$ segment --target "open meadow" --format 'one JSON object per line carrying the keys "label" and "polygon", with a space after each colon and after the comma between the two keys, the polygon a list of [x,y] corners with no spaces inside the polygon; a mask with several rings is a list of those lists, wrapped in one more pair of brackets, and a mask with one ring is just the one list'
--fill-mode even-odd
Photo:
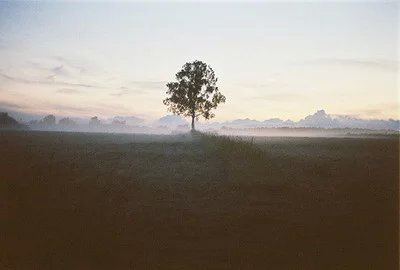
{"label": "open meadow", "polygon": [[150,135],[17,131],[0,131],[0,269],[301,269],[396,269],[398,262],[398,215],[399,137],[387,136],[369,138],[298,138],[268,137],[233,139],[208,135]]}

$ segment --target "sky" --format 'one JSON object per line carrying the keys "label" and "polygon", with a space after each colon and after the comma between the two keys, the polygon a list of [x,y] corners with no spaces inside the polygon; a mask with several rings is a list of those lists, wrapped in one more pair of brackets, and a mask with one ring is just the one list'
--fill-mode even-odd
{"label": "sky", "polygon": [[155,119],[169,113],[161,101],[166,97],[166,83],[174,80],[175,75],[186,62],[200,60],[210,65],[219,79],[218,87],[228,100],[216,110],[215,122],[244,118],[263,120],[274,117],[297,120],[320,109],[334,115],[348,115],[368,119],[399,119],[398,63],[399,35],[399,5],[398,1],[352,2],[344,1],[317,2],[226,2],[116,2],[0,2],[0,109],[36,114],[52,113],[59,116],[87,117],[91,116],[110,117],[117,115],[132,115],[147,119]]}

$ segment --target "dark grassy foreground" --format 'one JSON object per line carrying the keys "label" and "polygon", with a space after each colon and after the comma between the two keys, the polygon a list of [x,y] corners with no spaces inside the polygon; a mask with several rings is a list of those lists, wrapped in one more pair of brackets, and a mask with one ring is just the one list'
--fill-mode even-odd
{"label": "dark grassy foreground", "polygon": [[0,269],[396,269],[398,253],[398,208],[399,142],[397,137],[369,138],[328,138],[265,138],[256,140],[252,145],[211,136],[153,136],[26,132],[0,132]]}

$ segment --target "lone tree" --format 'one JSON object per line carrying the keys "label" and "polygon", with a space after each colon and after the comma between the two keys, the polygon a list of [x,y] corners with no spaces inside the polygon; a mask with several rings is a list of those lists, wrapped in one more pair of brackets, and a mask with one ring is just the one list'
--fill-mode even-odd
{"label": "lone tree", "polygon": [[165,85],[169,88],[166,93],[170,96],[162,101],[169,108],[167,109],[177,115],[181,115],[192,118],[191,126],[192,130],[195,130],[194,120],[202,116],[206,119],[214,118],[215,114],[210,112],[217,107],[219,103],[224,103],[226,99],[225,96],[220,93],[216,84],[218,80],[212,68],[204,62],[195,60],[197,61],[186,63],[176,75],[176,82],[170,82]]}

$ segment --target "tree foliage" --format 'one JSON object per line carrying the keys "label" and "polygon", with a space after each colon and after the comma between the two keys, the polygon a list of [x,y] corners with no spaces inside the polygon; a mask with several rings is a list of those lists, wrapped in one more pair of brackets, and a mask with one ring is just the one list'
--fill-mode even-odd
{"label": "tree foliage", "polygon": [[89,122],[89,126],[98,126],[100,125],[100,121],[97,116],[93,116],[95,117],[91,117]]}
{"label": "tree foliage", "polygon": [[172,113],[192,118],[192,129],[194,129],[194,119],[201,117],[208,119],[212,118],[216,115],[211,111],[217,108],[218,104],[224,103],[226,99],[225,96],[220,93],[218,88],[216,85],[218,79],[215,74],[212,68],[204,62],[195,60],[197,61],[186,63],[176,75],[176,81],[167,83],[167,95],[170,95],[163,102]]}
{"label": "tree foliage", "polygon": [[56,117],[54,115],[50,114],[51,115],[46,115],[48,116],[44,117],[42,121],[43,123],[44,124],[48,126],[54,126],[56,123]]}

